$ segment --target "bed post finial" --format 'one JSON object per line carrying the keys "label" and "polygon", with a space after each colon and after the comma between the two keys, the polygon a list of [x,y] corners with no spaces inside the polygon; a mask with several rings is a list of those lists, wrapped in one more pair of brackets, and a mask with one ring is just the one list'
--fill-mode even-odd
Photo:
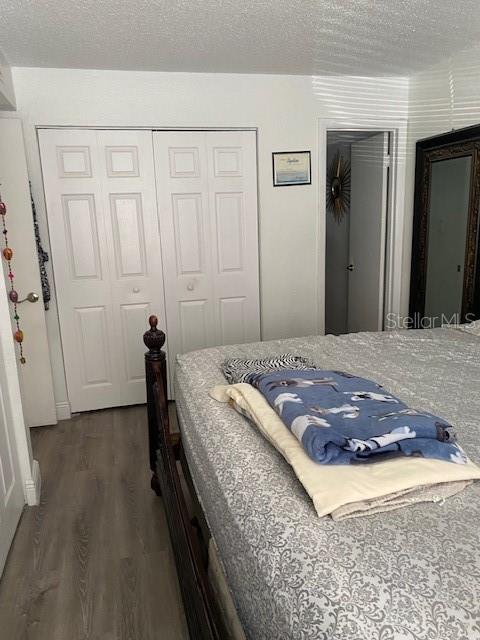
{"label": "bed post finial", "polygon": [[162,351],[161,350],[165,342],[165,333],[161,330],[157,329],[158,319],[156,315],[151,315],[148,320],[150,327],[150,329],[145,332],[143,336],[143,341],[145,345],[149,350],[145,357],[153,360],[158,359],[163,359],[161,355]]}
{"label": "bed post finial", "polygon": [[150,466],[152,474],[151,486],[157,495],[161,493],[159,479],[157,475],[157,453],[160,443],[161,434],[169,432],[166,359],[166,354],[162,349],[166,338],[165,333],[157,328],[158,319],[155,315],[151,315],[148,320],[150,327],[143,335],[143,341],[148,350],[145,354],[146,387],[149,441]]}

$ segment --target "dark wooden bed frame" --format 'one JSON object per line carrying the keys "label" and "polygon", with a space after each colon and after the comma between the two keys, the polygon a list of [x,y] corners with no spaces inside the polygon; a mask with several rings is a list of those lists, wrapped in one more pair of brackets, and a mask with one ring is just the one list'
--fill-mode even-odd
{"label": "dark wooden bed frame", "polygon": [[[150,467],[152,472],[151,487],[163,500],[189,632],[191,640],[226,640],[228,636],[221,612],[208,577],[208,544],[210,536],[206,522],[195,492],[179,434],[171,431],[168,410],[166,353],[162,350],[165,340],[165,333],[157,328],[158,318],[152,315],[149,319],[150,328],[142,338],[148,350],[145,357]],[[188,510],[179,469],[179,463],[193,504],[194,515]]]}

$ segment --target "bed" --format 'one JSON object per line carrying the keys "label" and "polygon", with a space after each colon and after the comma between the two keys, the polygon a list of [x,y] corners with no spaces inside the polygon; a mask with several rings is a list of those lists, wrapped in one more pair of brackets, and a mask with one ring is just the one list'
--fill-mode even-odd
{"label": "bed", "polygon": [[[480,337],[454,328],[304,338],[213,348],[178,356],[175,377],[176,404],[181,433],[180,442],[170,430],[167,407],[165,357],[161,349],[165,338],[151,318],[151,329],[145,334],[150,445],[153,486],[164,498],[191,638],[224,638],[228,637],[207,573],[206,538],[212,536],[246,637],[251,640],[428,640],[480,640],[480,486],[477,482],[443,504],[418,504],[392,512],[338,522],[318,517],[310,500],[288,465],[266,440],[239,414],[207,396],[210,388],[224,381],[219,365],[227,357],[262,357],[289,352],[308,357],[323,368],[341,369],[376,380],[410,405],[440,414],[456,426],[461,444],[473,461],[480,462]],[[192,492],[198,500],[199,514],[193,521],[186,508],[176,460],[181,459]]]}

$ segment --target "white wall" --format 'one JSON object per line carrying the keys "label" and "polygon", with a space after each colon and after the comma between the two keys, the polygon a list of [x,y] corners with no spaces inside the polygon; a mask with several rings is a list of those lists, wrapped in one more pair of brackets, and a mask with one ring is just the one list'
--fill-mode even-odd
{"label": "white wall", "polygon": [[480,124],[480,47],[476,47],[464,51],[409,78],[409,114],[406,177],[405,223],[402,292],[402,312],[407,314],[409,295],[414,188],[415,156],[415,143],[420,139],[463,127]]}
{"label": "white wall", "polygon": [[[323,318],[319,321],[317,301],[324,297],[324,280],[318,276],[318,250],[325,247],[324,222],[318,220],[317,164],[318,152],[318,118],[328,118],[346,122],[352,119],[401,119],[407,116],[408,82],[403,78],[316,78],[296,76],[164,73],[24,68],[14,68],[13,73],[19,115],[23,119],[30,172],[37,204],[41,230],[46,242],[47,230],[35,125],[145,127],[258,127],[261,305],[263,339],[270,339],[318,333],[323,329]],[[271,152],[277,151],[311,149],[313,185],[278,188],[272,186]],[[57,402],[65,400],[66,395],[54,298],[47,316]]]}

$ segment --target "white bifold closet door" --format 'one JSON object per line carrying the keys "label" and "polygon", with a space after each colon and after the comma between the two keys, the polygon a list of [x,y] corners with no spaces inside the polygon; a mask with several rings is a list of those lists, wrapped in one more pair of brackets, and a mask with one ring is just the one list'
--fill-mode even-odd
{"label": "white bifold closet door", "polygon": [[39,138],[57,299],[69,399],[72,412],[145,402],[145,390],[142,334],[146,328],[146,319],[151,312],[157,314],[161,325],[165,323],[162,267],[158,226],[154,164],[151,131],[39,130]]}
{"label": "white bifold closet door", "polygon": [[161,327],[167,330],[170,373],[173,374],[175,354],[210,346],[260,340],[256,160],[256,132],[243,131],[175,132],[63,129],[40,129],[39,138],[63,353],[71,411],[80,411],[145,402],[145,392],[142,336],[149,313],[156,313]]}
{"label": "white bifold closet door", "polygon": [[165,300],[170,373],[173,374],[175,354],[211,346],[257,341],[260,337],[258,242],[256,148],[256,134],[252,131],[163,131],[153,133],[165,288]]}

